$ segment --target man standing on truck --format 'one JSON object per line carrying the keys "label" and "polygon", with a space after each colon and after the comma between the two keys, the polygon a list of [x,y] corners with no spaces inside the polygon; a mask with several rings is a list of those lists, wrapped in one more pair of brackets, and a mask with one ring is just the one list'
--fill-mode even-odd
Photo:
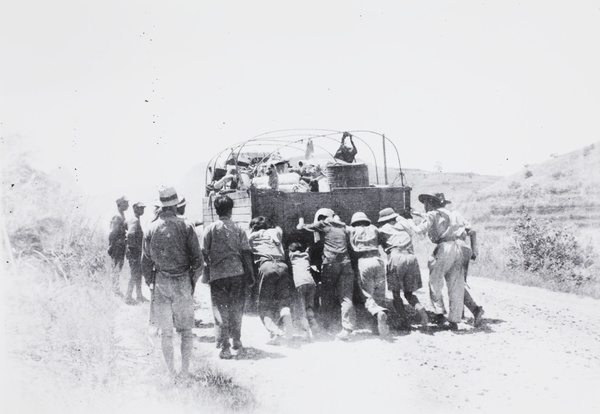
{"label": "man standing on truck", "polygon": [[214,202],[214,207],[220,219],[207,226],[204,232],[202,252],[205,260],[206,266],[203,282],[210,283],[211,297],[215,322],[215,332],[217,347],[221,349],[219,356],[222,359],[232,359],[230,338],[233,340],[233,349],[241,351],[242,347],[241,336],[241,330],[245,301],[245,288],[254,286],[253,254],[245,230],[231,220],[234,204],[233,200],[227,196],[217,196]]}
{"label": "man standing on truck", "polygon": [[302,218],[297,226],[299,230],[304,229],[318,234],[324,240],[323,255],[323,261],[321,274],[322,284],[322,308],[325,314],[324,322],[325,328],[331,328],[332,322],[332,315],[336,308],[337,300],[341,305],[341,319],[342,329],[335,337],[340,340],[348,340],[352,331],[354,330],[356,317],[353,303],[354,275],[348,251],[348,234],[346,226],[332,210],[327,208],[322,208],[316,212],[313,224],[306,225]]}
{"label": "man standing on truck", "polygon": [[173,327],[181,336],[181,357],[182,361],[180,376],[184,378],[189,374],[189,367],[193,346],[194,310],[193,293],[195,284],[201,273],[203,264],[199,242],[193,226],[177,215],[178,195],[173,187],[164,187],[159,192],[161,211],[157,219],[150,224],[144,237],[142,252],[142,267],[144,276],[152,291],[152,297],[150,315],[150,324],[160,329],[162,350],[169,372],[174,375]]}

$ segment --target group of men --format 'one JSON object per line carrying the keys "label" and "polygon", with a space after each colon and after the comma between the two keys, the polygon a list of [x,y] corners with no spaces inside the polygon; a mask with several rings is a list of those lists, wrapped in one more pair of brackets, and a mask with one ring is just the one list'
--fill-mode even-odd
{"label": "group of men", "polygon": [[[306,225],[301,218],[296,229],[312,232],[324,244],[318,267],[309,258],[310,247],[295,243],[289,244],[287,256],[283,245],[282,229],[269,223],[264,217],[255,217],[250,224],[250,233],[231,220],[234,203],[226,194],[214,198],[214,207],[219,219],[205,227],[201,247],[193,225],[176,211],[180,201],[174,187],[159,190],[160,205],[153,220],[143,234],[136,229],[144,206],[140,202],[133,206],[136,219],[126,226],[123,213],[129,206],[124,198],[117,200],[119,215],[113,218],[109,252],[116,266],[122,266],[123,257],[115,253],[119,244],[113,233],[118,229],[127,234],[125,245],[136,243],[135,247],[127,249],[133,276],[143,275],[152,292],[150,319],[152,325],[160,329],[163,354],[169,371],[175,375],[172,340],[174,330],[181,334],[182,376],[187,376],[191,357],[194,322],[194,291],[197,280],[209,284],[215,325],[215,336],[220,358],[227,359],[242,351],[241,328],[248,289],[258,283],[258,313],[271,337],[269,343],[276,344],[282,338],[291,339],[293,309],[308,340],[317,335],[335,332],[337,340],[348,340],[356,328],[355,293],[363,299],[365,308],[373,317],[375,331],[384,338],[389,336],[389,314],[399,315],[401,329],[409,327],[401,292],[419,316],[423,329],[428,329],[429,319],[427,312],[414,294],[423,284],[412,241],[414,235],[428,236],[436,246],[428,264],[430,297],[434,312],[433,322],[451,330],[457,330],[465,305],[472,311],[475,327],[481,324],[484,309],[475,303],[466,289],[465,282],[469,260],[475,259],[477,252],[475,233],[461,215],[444,208],[449,202],[442,194],[420,194],[419,199],[425,206],[425,214],[413,213],[421,219],[416,223],[409,210],[398,214],[391,207],[380,210],[376,228],[364,213],[356,212],[347,226],[330,208],[318,209],[312,223]],[[448,289],[449,309],[447,320],[442,294],[445,283]],[[315,302],[315,272],[319,273],[320,297]],[[393,303],[386,300],[386,287],[393,293]],[[320,306],[320,319],[315,318],[315,304]],[[128,297],[137,285],[136,278],[128,290]],[[356,271],[359,290],[354,293]]]}

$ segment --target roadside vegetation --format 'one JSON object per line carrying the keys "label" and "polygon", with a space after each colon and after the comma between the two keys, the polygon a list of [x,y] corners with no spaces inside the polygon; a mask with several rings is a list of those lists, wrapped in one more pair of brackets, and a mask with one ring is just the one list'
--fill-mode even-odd
{"label": "roadside vegetation", "polygon": [[176,386],[166,375],[160,347],[150,346],[152,352],[142,355],[131,353],[123,342],[123,325],[146,344],[160,339],[148,335],[147,316],[140,307],[135,312],[139,319],[119,323],[120,314],[130,309],[112,291],[110,284],[110,265],[106,250],[106,237],[99,224],[86,218],[83,199],[74,189],[66,189],[50,176],[30,167],[25,154],[13,154],[5,159],[2,169],[3,194],[2,201],[2,252],[5,316],[4,334],[6,349],[9,406],[19,412],[44,411],[48,409],[64,412],[129,412],[136,400],[138,413],[141,405],[147,413],[161,409],[173,412],[209,411],[214,412],[251,411],[254,407],[254,398],[248,390],[236,384],[230,375],[211,365],[198,354],[193,380],[185,386]]}

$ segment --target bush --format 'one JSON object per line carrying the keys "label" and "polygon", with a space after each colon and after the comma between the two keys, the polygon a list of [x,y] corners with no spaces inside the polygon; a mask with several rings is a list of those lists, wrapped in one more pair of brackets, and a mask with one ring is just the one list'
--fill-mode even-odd
{"label": "bush", "polygon": [[584,261],[584,252],[576,239],[574,229],[566,226],[559,226],[551,222],[538,220],[525,213],[517,222],[513,228],[513,244],[510,249],[510,256],[509,266],[513,268],[520,268],[532,273],[542,273],[559,282],[573,281],[580,285],[584,281],[582,265]]}
{"label": "bush", "polygon": [[524,175],[524,176],[526,179],[531,177],[532,175],[533,177],[533,174],[531,170],[527,170]]}

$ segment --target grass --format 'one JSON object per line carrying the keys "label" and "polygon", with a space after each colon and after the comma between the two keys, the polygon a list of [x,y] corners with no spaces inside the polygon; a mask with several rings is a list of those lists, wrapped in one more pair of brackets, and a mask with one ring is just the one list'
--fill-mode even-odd
{"label": "grass", "polygon": [[[510,268],[509,263],[511,256],[512,241],[510,233],[503,231],[488,231],[484,229],[478,230],[479,256],[471,265],[469,271],[470,275],[484,277],[520,285],[538,287],[559,292],[573,293],[582,296],[587,296],[600,299],[600,274],[596,265],[580,269],[587,278],[582,284],[567,278],[553,277],[547,272],[531,272],[520,269]],[[597,262],[598,254],[593,250],[590,254],[595,257]],[[587,245],[585,249],[589,251],[591,245]],[[584,236],[580,238],[585,241]]]}
{"label": "grass", "polygon": [[[154,353],[147,352],[147,312],[138,307],[132,318],[123,318],[123,313],[131,309],[112,293],[109,258],[106,253],[107,236],[98,230],[97,224],[87,218],[74,201],[81,197],[66,194],[52,178],[32,169],[17,159],[15,165],[3,165],[3,181],[15,184],[2,200],[3,270],[4,339],[6,352],[6,366],[2,376],[8,378],[6,406],[13,408],[14,412],[41,412],[50,409],[59,412],[198,412],[252,412],[256,404],[252,394],[217,367],[209,366],[202,356],[196,353],[194,379],[188,387],[176,386],[167,374],[159,344]],[[146,347],[131,345],[131,336]]]}

